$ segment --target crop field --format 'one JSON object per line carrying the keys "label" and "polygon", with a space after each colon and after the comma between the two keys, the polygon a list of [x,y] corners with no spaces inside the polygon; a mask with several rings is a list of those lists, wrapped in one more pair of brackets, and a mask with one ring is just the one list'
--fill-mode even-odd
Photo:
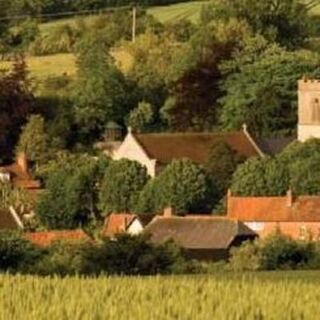
{"label": "crop field", "polygon": [[255,319],[319,319],[320,283],[320,272],[278,272],[276,273],[236,274],[218,273],[214,275],[199,276],[137,277],[102,277],[94,279],[88,279],[75,277],[65,278],[41,278],[30,276],[16,276],[4,275],[0,276],[0,320],[14,319],[19,320],[65,319],[80,320],[94,319],[141,320],[164,320],[179,319],[183,320],[242,319],[248,320]]}

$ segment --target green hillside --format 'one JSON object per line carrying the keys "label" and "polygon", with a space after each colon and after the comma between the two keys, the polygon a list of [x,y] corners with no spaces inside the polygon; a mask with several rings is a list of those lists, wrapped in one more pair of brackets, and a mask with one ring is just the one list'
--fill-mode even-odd
{"label": "green hillside", "polygon": [[[177,4],[166,6],[153,7],[148,9],[148,13],[152,15],[161,22],[165,23],[182,19],[189,19],[194,22],[198,21],[200,16],[200,12],[203,5],[210,1],[192,1],[194,2],[189,2]],[[75,23],[75,18],[69,18],[67,19],[62,19],[55,21],[41,24],[40,27],[41,31],[45,33],[49,32],[53,28],[67,23],[71,25]],[[89,24],[97,16],[90,16],[84,17],[84,21]]]}

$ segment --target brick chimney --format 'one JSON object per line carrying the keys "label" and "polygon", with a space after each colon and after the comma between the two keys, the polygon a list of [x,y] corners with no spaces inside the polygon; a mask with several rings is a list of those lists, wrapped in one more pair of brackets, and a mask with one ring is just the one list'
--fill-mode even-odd
{"label": "brick chimney", "polygon": [[291,189],[290,188],[287,192],[287,196],[286,194],[287,200],[287,207],[292,207],[293,201],[293,194]]}
{"label": "brick chimney", "polygon": [[174,217],[174,209],[170,206],[168,207],[166,207],[163,212],[163,217],[168,218],[172,217],[173,215]]}
{"label": "brick chimney", "polygon": [[28,162],[26,154],[23,152],[19,152],[16,157],[16,162],[19,167],[20,167],[23,172],[28,172]]}

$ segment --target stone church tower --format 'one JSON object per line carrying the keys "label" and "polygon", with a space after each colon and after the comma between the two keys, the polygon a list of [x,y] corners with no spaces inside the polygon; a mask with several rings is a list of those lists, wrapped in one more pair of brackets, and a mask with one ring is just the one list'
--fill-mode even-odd
{"label": "stone church tower", "polygon": [[320,138],[320,80],[314,80],[304,79],[298,81],[298,140],[302,142],[308,139],[313,137]]}

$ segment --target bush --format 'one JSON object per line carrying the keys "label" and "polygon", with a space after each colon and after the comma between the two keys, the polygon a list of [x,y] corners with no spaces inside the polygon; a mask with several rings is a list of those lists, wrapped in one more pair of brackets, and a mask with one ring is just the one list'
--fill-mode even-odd
{"label": "bush", "polygon": [[45,255],[43,257],[35,266],[31,272],[40,275],[57,275],[62,276],[80,274],[84,273],[85,266],[85,262],[83,256],[83,251],[89,244],[79,241],[55,241],[47,250]]}
{"label": "bush", "polygon": [[17,272],[18,271],[22,272],[30,270],[33,264],[40,258],[41,254],[41,250],[36,248],[29,242],[21,237],[21,235],[19,232],[7,231],[0,231],[0,270],[3,271]]}
{"label": "bush", "polygon": [[95,274],[105,273],[108,274],[135,275],[143,275],[181,273],[188,269],[181,250],[171,242],[166,243],[162,245],[156,246],[150,243],[145,235],[132,236],[124,234],[118,236],[116,240],[104,239],[101,244],[91,248],[87,248],[84,253],[88,269],[85,270],[86,273]]}
{"label": "bush", "polygon": [[317,261],[319,261],[318,255],[316,252],[314,243],[309,242],[297,241],[285,235],[276,233],[264,239],[253,241],[255,242],[247,242],[238,248],[234,248],[231,252],[231,257],[229,261],[229,270],[237,271],[251,270],[249,271],[264,270],[298,269],[305,268],[310,264],[316,265]]}

